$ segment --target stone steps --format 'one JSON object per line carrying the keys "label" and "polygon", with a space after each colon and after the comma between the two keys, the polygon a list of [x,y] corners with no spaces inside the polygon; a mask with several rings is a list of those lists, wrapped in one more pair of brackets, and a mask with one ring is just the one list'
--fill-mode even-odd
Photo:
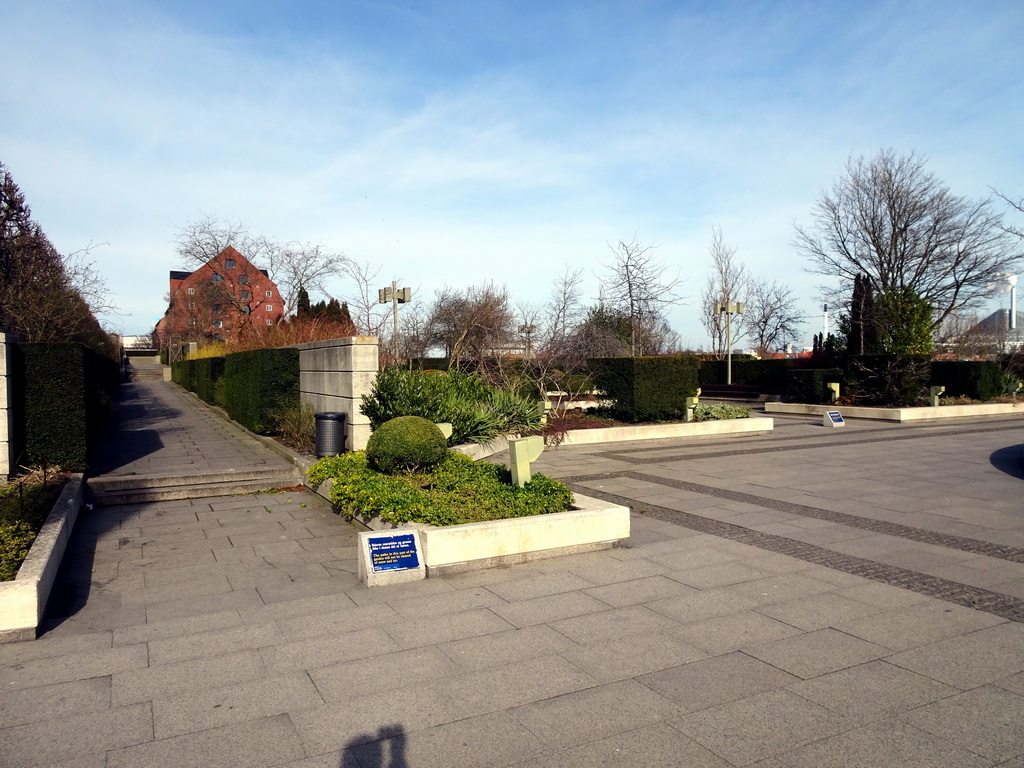
{"label": "stone steps", "polygon": [[284,470],[277,468],[266,469],[234,470],[185,475],[178,474],[158,475],[105,475],[87,479],[88,498],[95,506],[103,506],[206,497],[246,494],[290,487],[301,484],[302,480],[298,470]]}

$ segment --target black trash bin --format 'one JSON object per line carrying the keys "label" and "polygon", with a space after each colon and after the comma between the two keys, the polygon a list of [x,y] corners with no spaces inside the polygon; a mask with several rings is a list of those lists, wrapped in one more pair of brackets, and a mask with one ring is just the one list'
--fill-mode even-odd
{"label": "black trash bin", "polygon": [[346,412],[324,412],[315,414],[316,429],[315,438],[316,456],[319,458],[337,455],[344,452],[345,440]]}

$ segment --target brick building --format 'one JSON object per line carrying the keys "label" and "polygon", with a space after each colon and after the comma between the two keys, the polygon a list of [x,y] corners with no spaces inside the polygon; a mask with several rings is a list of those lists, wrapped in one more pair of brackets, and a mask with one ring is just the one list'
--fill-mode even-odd
{"label": "brick building", "polygon": [[155,327],[154,336],[160,347],[166,347],[171,337],[179,337],[181,341],[226,341],[249,329],[258,330],[274,324],[284,315],[284,303],[277,287],[265,270],[258,269],[233,247],[229,246],[194,272],[170,271],[169,309]]}

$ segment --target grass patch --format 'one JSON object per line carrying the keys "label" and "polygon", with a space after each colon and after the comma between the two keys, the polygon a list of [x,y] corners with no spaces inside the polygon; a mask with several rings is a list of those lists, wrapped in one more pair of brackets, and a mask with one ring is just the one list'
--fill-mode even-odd
{"label": "grass patch", "polygon": [[388,475],[374,471],[369,466],[364,452],[360,451],[322,459],[309,469],[309,479],[315,486],[331,477],[334,482],[328,496],[340,513],[359,518],[379,517],[385,522],[392,524],[415,522],[440,526],[537,515],[566,511],[573,502],[572,492],[562,483],[537,473],[523,488],[511,485],[508,468],[499,465],[474,461],[461,454],[450,451],[443,461],[429,470]]}
{"label": "grass patch", "polygon": [[0,487],[0,581],[9,581],[15,578],[37,535],[57,500],[67,478],[65,473],[45,475],[41,472],[34,472],[26,477]]}

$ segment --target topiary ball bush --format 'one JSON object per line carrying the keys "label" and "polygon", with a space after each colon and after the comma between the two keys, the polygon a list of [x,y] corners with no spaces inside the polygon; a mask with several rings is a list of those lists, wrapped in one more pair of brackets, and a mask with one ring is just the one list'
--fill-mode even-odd
{"label": "topiary ball bush", "polygon": [[367,443],[366,454],[370,467],[382,473],[391,474],[405,470],[426,469],[439,463],[447,453],[447,440],[437,425],[424,418],[416,416],[400,416],[387,421],[373,431]]}

